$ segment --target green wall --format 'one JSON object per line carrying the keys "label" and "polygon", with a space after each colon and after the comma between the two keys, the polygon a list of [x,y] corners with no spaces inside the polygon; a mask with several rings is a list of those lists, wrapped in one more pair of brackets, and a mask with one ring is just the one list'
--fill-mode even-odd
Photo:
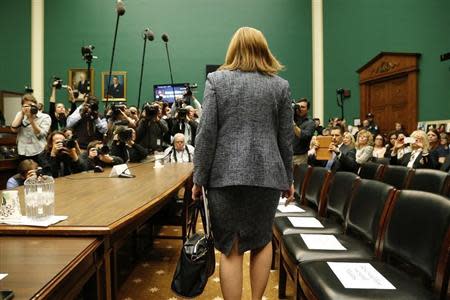
{"label": "green wall", "polygon": [[392,52],[413,52],[422,54],[419,63],[419,120],[450,119],[450,61],[440,62],[439,55],[450,51],[450,19],[448,15],[450,8],[450,0],[433,0],[429,1],[417,0],[378,0],[374,1],[364,0],[324,0],[324,19],[325,113],[325,118],[332,116],[340,116],[340,111],[336,103],[336,88],[351,88],[352,95],[345,105],[345,116],[348,121],[359,117],[359,79],[356,71],[381,51]]}
{"label": "green wall", "polygon": [[[197,97],[201,102],[205,80],[205,64],[222,64],[229,41],[236,28],[243,26],[253,26],[263,31],[275,56],[287,67],[280,75],[290,80],[293,96],[298,97],[305,96],[311,98],[311,8],[309,0],[248,0],[244,1],[236,0],[221,1],[217,0],[154,0],[125,1],[126,13],[120,19],[115,55],[114,70],[128,72],[128,104],[137,104],[139,76],[143,45],[140,34],[146,26],[151,28],[156,36],[155,40],[147,44],[145,67],[141,103],[153,97],[153,84],[170,83],[165,47],[159,36],[166,31],[170,38],[169,47],[172,63],[174,81],[198,83]],[[67,70],[71,68],[85,68],[85,63],[81,58],[80,49],[82,45],[93,44],[96,48],[94,52],[100,59],[94,60],[95,80],[94,84],[96,96],[101,96],[101,72],[108,71],[109,67],[116,16],[115,11],[115,1],[95,0],[78,0],[75,6],[73,1],[63,0],[47,0],[45,7],[45,69],[46,83],[54,75],[58,75],[67,81]],[[68,98],[63,90],[57,93],[60,100]],[[44,93],[49,96],[49,87]]]}
{"label": "green wall", "polygon": [[23,92],[24,86],[31,83],[31,71],[30,67],[31,63],[31,1],[27,0],[3,0],[0,12],[0,34],[1,38],[0,57],[0,90],[4,90],[16,92]]}

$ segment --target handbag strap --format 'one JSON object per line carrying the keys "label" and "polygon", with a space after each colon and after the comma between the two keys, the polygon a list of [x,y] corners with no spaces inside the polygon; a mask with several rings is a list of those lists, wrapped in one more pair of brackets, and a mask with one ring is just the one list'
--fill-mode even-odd
{"label": "handbag strap", "polygon": [[203,209],[200,209],[200,211],[202,219],[203,226],[205,234],[208,239],[211,237],[211,229],[210,216],[208,202],[207,193],[204,187],[202,187],[203,203]]}

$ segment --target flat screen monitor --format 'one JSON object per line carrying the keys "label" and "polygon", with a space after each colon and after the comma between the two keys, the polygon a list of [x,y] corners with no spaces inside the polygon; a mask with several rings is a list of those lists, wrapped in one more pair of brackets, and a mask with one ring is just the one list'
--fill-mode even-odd
{"label": "flat screen monitor", "polygon": [[162,96],[162,101],[170,103],[173,103],[175,100],[175,98],[180,98],[185,94],[186,88],[189,84],[190,83],[175,83],[177,84],[173,84],[173,89],[171,84],[162,84],[154,85],[154,98],[157,99],[161,96]]}

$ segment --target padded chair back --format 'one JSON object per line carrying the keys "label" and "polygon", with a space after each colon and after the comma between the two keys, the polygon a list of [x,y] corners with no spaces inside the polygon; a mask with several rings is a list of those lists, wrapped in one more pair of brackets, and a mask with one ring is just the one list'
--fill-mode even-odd
{"label": "padded chair back", "polygon": [[305,189],[308,184],[310,176],[312,169],[312,167],[307,164],[295,164],[293,170],[293,175],[295,194],[295,198],[298,203],[302,203],[303,199],[304,199]]}
{"label": "padded chair back", "polygon": [[383,182],[393,186],[397,189],[405,189],[411,179],[411,178],[413,174],[413,170],[407,167],[398,165],[389,165],[384,168],[384,169],[382,177],[380,180]]}
{"label": "padded chair back", "polygon": [[319,216],[323,216],[325,212],[326,198],[332,173],[325,168],[321,167],[314,167],[312,170],[309,182],[306,188],[305,193],[303,204],[312,207],[317,208]]}
{"label": "padded chair back", "polygon": [[[409,190],[403,190],[398,192],[392,204],[387,218],[384,236],[380,249],[385,257],[391,255],[400,260],[400,266],[404,263],[411,265],[420,270],[424,278],[431,282],[435,280],[443,280],[436,274],[448,272],[448,255],[448,251],[450,244],[450,201],[444,196],[426,192]],[[443,283],[435,283],[439,285]]]}
{"label": "padded chair back", "polygon": [[395,191],[393,187],[385,183],[373,180],[362,179],[358,189],[356,191],[354,196],[351,200],[347,215],[346,232],[355,234],[373,244],[380,240],[379,236],[381,232],[379,229],[383,228],[384,221],[390,204],[393,198]]}
{"label": "padded chair back", "polygon": [[338,222],[343,223],[345,219],[348,206],[349,202],[355,191],[358,187],[361,181],[359,177],[355,173],[351,172],[336,172],[332,178],[329,190],[327,197],[327,208],[326,206],[328,216],[332,216],[338,220]]}
{"label": "padded chair back", "polygon": [[450,178],[448,173],[439,170],[429,169],[416,169],[409,183],[406,188],[412,190],[416,190],[429,192],[446,196],[448,195],[449,183]]}
{"label": "padded chair back", "polygon": [[381,177],[384,167],[384,165],[382,164],[370,162],[366,162],[361,165],[358,174],[362,179],[372,179],[377,180]]}

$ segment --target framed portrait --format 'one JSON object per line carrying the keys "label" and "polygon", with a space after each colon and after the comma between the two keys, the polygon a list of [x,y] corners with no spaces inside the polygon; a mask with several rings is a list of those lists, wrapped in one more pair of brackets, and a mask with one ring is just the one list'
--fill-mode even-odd
{"label": "framed portrait", "polygon": [[108,101],[126,101],[127,89],[127,72],[123,71],[114,71],[111,75],[111,79],[109,79],[109,72],[102,72],[102,98],[105,102],[108,94]]}
{"label": "framed portrait", "polygon": [[[74,91],[74,96],[78,99],[76,100],[82,101],[84,96],[87,92],[89,87],[88,80],[89,78],[87,69],[81,69],[75,68],[77,69],[69,69],[68,74],[68,84]],[[94,70],[92,67],[90,70],[90,78],[91,82],[90,86],[90,90],[94,92],[94,80],[95,82]],[[77,96],[76,91],[79,91]]]}

